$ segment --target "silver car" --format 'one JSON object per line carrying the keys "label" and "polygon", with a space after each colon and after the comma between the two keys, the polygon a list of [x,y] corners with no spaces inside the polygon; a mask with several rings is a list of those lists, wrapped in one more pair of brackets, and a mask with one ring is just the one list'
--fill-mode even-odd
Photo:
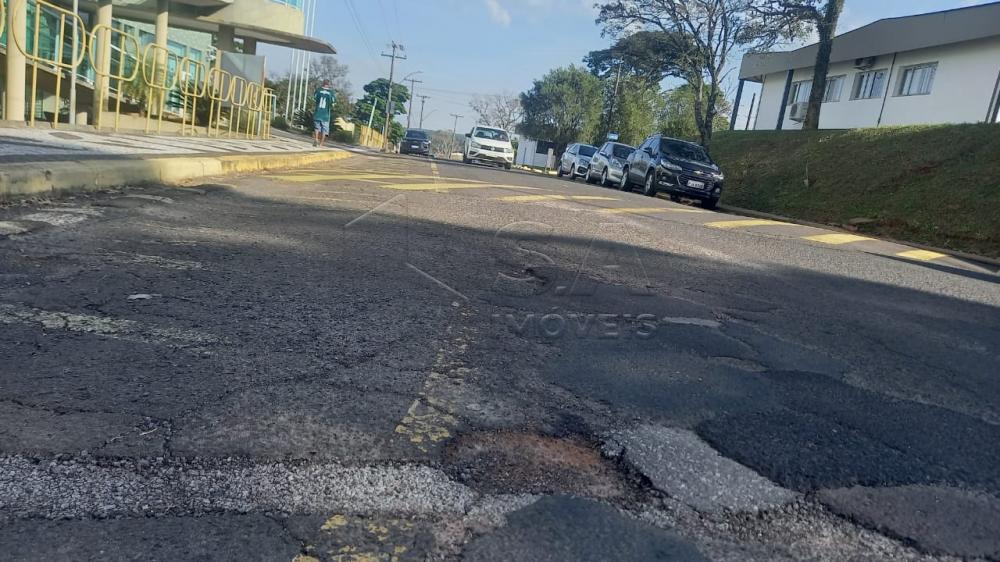
{"label": "silver car", "polygon": [[629,156],[635,151],[634,147],[615,142],[606,142],[592,158],[586,177],[588,184],[599,180],[601,185],[606,187],[619,185],[622,178],[623,170]]}
{"label": "silver car", "polygon": [[557,173],[559,177],[568,176],[570,180],[585,176],[589,167],[591,158],[597,152],[597,148],[590,145],[579,143],[575,143],[568,146],[561,158],[558,168]]}

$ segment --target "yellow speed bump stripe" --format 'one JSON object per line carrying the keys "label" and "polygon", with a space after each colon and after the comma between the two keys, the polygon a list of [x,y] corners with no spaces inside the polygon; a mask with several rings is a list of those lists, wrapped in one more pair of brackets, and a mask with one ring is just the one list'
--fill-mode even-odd
{"label": "yellow speed bump stripe", "polygon": [[511,196],[501,197],[500,200],[510,202],[532,202],[554,200],[590,200],[617,201],[618,199],[610,197],[600,196],[576,196],[554,195],[522,195],[518,196]]}
{"label": "yellow speed bump stripe", "polygon": [[737,228],[761,226],[776,225],[790,225],[790,224],[777,221],[762,219],[750,219],[746,220],[720,221],[715,222],[705,223],[705,226],[722,229],[733,229]]}
{"label": "yellow speed bump stripe", "polygon": [[707,213],[707,211],[700,209],[681,207],[640,207],[638,208],[615,208],[601,209],[600,212],[610,214],[632,214],[655,213]]}
{"label": "yellow speed bump stripe", "polygon": [[540,188],[535,188],[522,186],[504,185],[499,185],[484,183],[474,183],[465,182],[461,183],[398,183],[381,185],[382,187],[395,190],[414,191],[430,191],[443,190],[466,189],[501,188],[506,188],[524,190],[537,190]]}
{"label": "yellow speed bump stripe", "polygon": [[895,254],[899,257],[921,261],[932,261],[938,259],[947,257],[947,255],[936,252],[924,250],[910,250]]}
{"label": "yellow speed bump stripe", "polygon": [[808,236],[803,238],[806,240],[833,245],[840,245],[857,242],[873,240],[872,238],[850,234],[823,234],[825,235]]}
{"label": "yellow speed bump stripe", "polygon": [[404,179],[415,179],[420,180],[433,179],[433,176],[417,175],[411,175],[407,176],[376,173],[339,173],[335,174],[306,174],[284,175],[271,175],[266,178],[283,181],[306,183],[337,180],[346,181],[359,180],[364,181],[381,180],[398,181]]}

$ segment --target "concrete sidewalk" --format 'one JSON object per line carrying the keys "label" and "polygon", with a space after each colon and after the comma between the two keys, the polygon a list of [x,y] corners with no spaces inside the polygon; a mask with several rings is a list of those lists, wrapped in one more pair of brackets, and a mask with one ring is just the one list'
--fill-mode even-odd
{"label": "concrete sidewalk", "polygon": [[231,138],[186,137],[135,133],[101,133],[89,128],[31,128],[15,126],[0,126],[0,200],[78,190],[90,190],[121,186],[156,183],[173,184],[202,177],[269,170],[315,164],[350,157],[350,152],[334,148],[315,148],[304,138],[280,135],[268,140]]}

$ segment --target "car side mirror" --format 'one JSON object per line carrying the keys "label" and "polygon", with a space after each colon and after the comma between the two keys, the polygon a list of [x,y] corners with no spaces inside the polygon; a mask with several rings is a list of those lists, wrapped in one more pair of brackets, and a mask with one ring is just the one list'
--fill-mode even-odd
{"label": "car side mirror", "polygon": [[472,138],[472,137],[471,133],[467,133],[464,135],[468,138]]}
{"label": "car side mirror", "polygon": [[644,152],[650,156],[654,156],[654,152],[652,148],[650,147],[646,147],[645,149],[644,147]]}

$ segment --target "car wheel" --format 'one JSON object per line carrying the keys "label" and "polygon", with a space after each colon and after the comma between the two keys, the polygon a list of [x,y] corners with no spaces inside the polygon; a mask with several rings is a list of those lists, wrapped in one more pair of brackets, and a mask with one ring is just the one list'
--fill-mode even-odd
{"label": "car wheel", "polygon": [[512,165],[510,164],[505,164],[504,167],[508,171],[512,169]]}
{"label": "car wheel", "polygon": [[608,187],[609,185],[609,180],[608,175],[606,167],[605,169],[602,173],[600,181],[600,185],[604,187]]}
{"label": "car wheel", "polygon": [[593,174],[593,170],[592,167],[588,167],[588,170],[586,176],[586,181],[588,184],[592,184],[596,181]]}
{"label": "car wheel", "polygon": [[717,208],[719,199],[717,198],[711,198],[702,200],[701,204],[702,208],[710,210],[714,210]]}
{"label": "car wheel", "polygon": [[651,172],[647,174],[643,188],[643,194],[647,196],[654,197],[657,192],[655,184],[655,174]]}
{"label": "car wheel", "polygon": [[562,167],[562,166],[561,162],[557,168],[557,177],[561,178],[564,175]]}
{"label": "car wheel", "polygon": [[623,171],[621,180],[619,184],[619,190],[624,191],[630,192],[632,190],[629,181],[629,170],[626,166]]}

